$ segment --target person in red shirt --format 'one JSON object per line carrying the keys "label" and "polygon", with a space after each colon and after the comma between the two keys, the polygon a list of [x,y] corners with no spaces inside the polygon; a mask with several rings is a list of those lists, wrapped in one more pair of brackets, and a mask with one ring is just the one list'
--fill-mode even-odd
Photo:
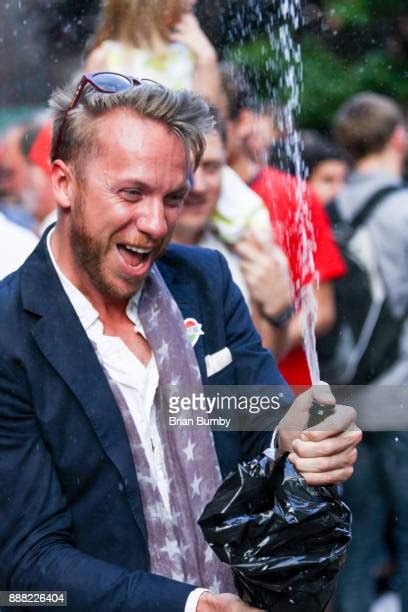
{"label": "person in red shirt", "polygon": [[[299,294],[301,288],[314,280],[309,270],[302,268],[302,236],[296,217],[298,204],[296,195],[298,188],[296,179],[272,167],[264,167],[250,185],[263,199],[268,208],[276,239],[288,257],[295,293]],[[318,305],[316,327],[317,334],[328,330],[334,322],[335,310],[333,292],[331,281],[345,274],[345,264],[333,238],[328,219],[318,198],[308,186],[304,187],[304,201],[307,207],[309,223],[304,224],[302,231],[306,231],[306,243],[314,243],[313,254],[318,286],[315,292]],[[301,343],[299,317],[295,315],[289,326],[289,350],[279,363],[280,371],[289,383],[295,385],[310,385],[310,376],[304,352]]]}
{"label": "person in red shirt", "polygon": [[[288,257],[296,302],[300,296],[302,288],[313,281],[317,307],[316,334],[326,333],[335,322],[335,303],[332,281],[346,273],[346,267],[333,237],[328,219],[321,202],[311,188],[297,179],[277,169],[267,165],[267,153],[277,134],[273,116],[270,112],[254,110],[242,91],[246,80],[232,76],[230,71],[223,71],[224,83],[229,103],[228,134],[228,163],[253,190],[261,196],[269,211],[275,238]],[[278,363],[281,372],[290,385],[309,385],[311,380],[305,354],[302,347],[302,336],[300,316],[298,311],[289,322],[286,351]],[[299,193],[302,200],[304,223],[299,223]],[[314,259],[306,267],[303,263],[308,256],[307,249]],[[238,247],[241,258],[246,258],[245,248]]]}

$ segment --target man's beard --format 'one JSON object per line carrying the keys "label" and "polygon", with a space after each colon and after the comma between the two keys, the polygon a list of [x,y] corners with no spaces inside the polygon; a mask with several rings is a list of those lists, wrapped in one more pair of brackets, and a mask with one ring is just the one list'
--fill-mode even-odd
{"label": "man's beard", "polygon": [[[83,202],[78,201],[76,204],[76,212],[75,216],[71,218],[70,235],[71,246],[75,260],[80,269],[84,271],[91,282],[101,294],[114,300],[129,300],[141,286],[142,278],[130,278],[126,276],[118,277],[118,281],[121,278],[124,282],[115,284],[113,278],[110,282],[107,272],[104,269],[104,262],[108,256],[110,250],[114,250],[117,246],[109,240],[108,242],[100,240],[87,232],[82,213]],[[160,247],[157,257],[162,254],[167,246],[168,241]]]}

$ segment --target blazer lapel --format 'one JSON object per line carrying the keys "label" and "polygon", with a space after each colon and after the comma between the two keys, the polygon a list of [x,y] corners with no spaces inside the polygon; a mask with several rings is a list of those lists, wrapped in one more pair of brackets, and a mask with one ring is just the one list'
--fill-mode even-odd
{"label": "blazer lapel", "polygon": [[104,450],[121,475],[133,514],[146,540],[147,534],[137,477],[127,436],[120,413],[104,373],[93,348],[80,322],[63,289],[48,254],[44,238],[24,267],[22,290],[23,304],[25,308],[41,317],[33,326],[32,333],[40,350],[74,394],[86,413]]}
{"label": "blazer lapel", "polygon": [[[158,267],[169,290],[177,304],[184,320],[191,318],[195,319],[199,323],[203,324],[203,316],[199,307],[200,301],[196,293],[196,286],[184,280],[180,280],[177,275],[175,269],[160,265],[161,262],[159,260]],[[205,361],[205,356],[204,341],[205,329],[203,328],[203,335],[198,338],[198,340],[194,346],[194,350],[200,371],[203,384],[205,385],[207,381],[207,375]]]}

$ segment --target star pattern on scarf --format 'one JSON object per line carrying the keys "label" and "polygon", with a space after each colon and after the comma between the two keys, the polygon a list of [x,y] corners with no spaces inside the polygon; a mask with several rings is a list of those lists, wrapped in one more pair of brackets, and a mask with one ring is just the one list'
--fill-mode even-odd
{"label": "star pattern on scarf", "polygon": [[195,372],[197,375],[197,376],[201,377],[201,373],[198,365],[193,363],[192,368]]}
{"label": "star pattern on scarf", "polygon": [[182,513],[181,512],[173,511],[171,513],[171,522],[175,525],[177,525],[179,518],[182,517]]}
{"label": "star pattern on scarf", "polygon": [[183,449],[184,454],[185,453],[187,461],[192,461],[194,458],[193,452],[196,445],[189,438],[187,446]]}
{"label": "star pattern on scarf", "polygon": [[200,496],[200,486],[203,479],[202,478],[197,476],[197,474],[194,474],[194,478],[192,483],[191,485],[193,496],[198,495],[196,496]]}
{"label": "star pattern on scarf", "polygon": [[156,355],[160,365],[169,358],[169,343],[164,340],[163,340],[161,345],[158,349]]}
{"label": "star pattern on scarf", "polygon": [[150,324],[154,324],[157,318],[158,318],[160,314],[160,310],[157,304],[154,304],[149,313],[149,322]]}
{"label": "star pattern on scarf", "polygon": [[[157,574],[171,576],[175,580],[199,585],[203,583],[207,586],[217,577],[215,588],[219,590],[224,578],[216,558],[207,545],[194,523],[188,524],[190,513],[185,513],[186,497],[194,513],[190,516],[200,516],[205,499],[209,498],[219,481],[218,468],[212,434],[182,430],[175,432],[166,429],[162,432],[168,444],[165,448],[175,452],[175,458],[185,471],[183,482],[176,476],[172,483],[166,482],[169,499],[162,499],[160,490],[142,481],[142,492],[145,496],[146,520],[149,537],[153,543],[151,561]],[[153,350],[160,378],[160,383],[155,402],[156,414],[165,413],[169,404],[168,400],[175,388],[182,386],[194,392],[201,392],[202,383],[196,355],[186,335],[183,317],[157,269],[153,266],[145,285],[138,312],[147,339]],[[165,419],[159,421],[158,425],[165,427]],[[206,466],[202,471],[196,465]],[[142,455],[143,445],[138,454]],[[169,501],[170,509],[165,505]]]}
{"label": "star pattern on scarf", "polygon": [[217,593],[219,593],[221,588],[221,584],[217,577],[215,577],[211,585],[211,590]]}
{"label": "star pattern on scarf", "polygon": [[143,482],[145,482],[148,484],[149,484],[155,488],[157,488],[157,485],[155,479],[150,475],[148,475],[138,474],[138,479]]}
{"label": "star pattern on scarf", "polygon": [[[131,450],[134,452],[141,448],[141,444],[139,444],[136,442],[132,442],[130,446],[131,446]],[[133,419],[132,420],[133,422]]]}
{"label": "star pattern on scarf", "polygon": [[166,546],[162,547],[159,551],[163,552],[169,556],[170,560],[172,560],[180,554],[180,550],[177,541],[166,538]]}
{"label": "star pattern on scarf", "polygon": [[156,522],[162,522],[163,520],[163,506],[161,504],[157,504],[148,506],[146,511],[149,515],[152,520]]}
{"label": "star pattern on scarf", "polygon": [[172,300],[171,305],[171,309],[174,315],[179,313],[179,309],[177,303],[174,301],[176,300]]}
{"label": "star pattern on scarf", "polygon": [[179,581],[184,582],[184,575],[182,572],[178,572],[173,570],[171,573],[171,579]]}
{"label": "star pattern on scarf", "polygon": [[196,579],[193,575],[189,574],[186,577],[186,582],[194,585],[196,583]]}
{"label": "star pattern on scarf", "polygon": [[182,544],[184,543],[180,544],[180,554],[184,557],[187,550],[191,548],[191,545],[189,544]]}

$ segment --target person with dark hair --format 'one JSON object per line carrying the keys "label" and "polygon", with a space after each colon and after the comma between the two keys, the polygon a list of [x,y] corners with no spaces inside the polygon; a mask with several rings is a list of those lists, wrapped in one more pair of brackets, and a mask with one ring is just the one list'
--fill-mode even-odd
{"label": "person with dark hair", "polygon": [[29,122],[25,121],[9,126],[0,139],[0,210],[6,217],[15,223],[25,228],[32,230],[34,227],[34,220],[31,214],[25,210],[24,203],[24,188],[27,176],[27,165],[21,147],[21,140],[28,126]]}
{"label": "person with dark hair", "polygon": [[51,128],[50,117],[39,112],[23,123],[13,127],[5,137],[1,162],[5,176],[2,185],[9,196],[20,202],[18,210],[19,214],[15,220],[12,215],[10,220],[17,221],[21,216],[24,225],[38,235],[42,235],[45,228],[56,219],[56,207],[51,182],[51,166],[50,162],[51,142]]}
{"label": "person with dark hair", "polygon": [[[280,325],[278,316],[291,306],[291,290],[287,259],[279,247],[273,241],[260,243],[256,241],[256,236],[252,236],[253,241],[252,248],[256,261],[251,275],[247,268],[244,275],[240,265],[248,266],[247,262],[241,262],[239,255],[235,252],[236,246],[231,246],[221,237],[213,220],[223,189],[223,174],[226,162],[226,148],[224,122],[218,118],[216,126],[206,137],[206,147],[199,166],[193,177],[191,190],[185,201],[178,220],[173,237],[173,241],[182,244],[199,246],[218,250],[226,258],[233,279],[241,291],[250,310],[252,319],[262,339],[264,346],[267,346],[277,358],[281,349],[286,345],[287,320],[282,320]],[[244,198],[252,195],[250,190],[243,182],[239,187]],[[244,277],[250,278],[249,284]],[[237,176],[236,181],[242,181]]]}
{"label": "person with dark hair", "polygon": [[56,205],[51,180],[51,165],[50,161],[51,147],[51,136],[52,128],[49,117],[40,115],[28,123],[20,138],[20,147],[27,165],[23,185],[23,204],[34,220],[34,230],[40,237],[48,226],[56,220]]}
{"label": "person with dark hair", "polygon": [[[76,612],[157,612],[249,612],[253,609],[236,597],[230,568],[220,563],[204,540],[196,521],[224,478],[238,462],[255,456],[272,445],[272,432],[234,431],[212,432],[210,428],[173,429],[165,418],[166,403],[159,401],[170,385],[200,395],[204,385],[282,385],[282,403],[293,399],[269,352],[263,349],[238,288],[233,283],[223,256],[211,250],[177,245],[168,246],[213,121],[208,105],[196,94],[183,90],[177,92],[149,81],[141,81],[116,73],[95,73],[52,95],[54,122],[51,152],[53,188],[58,208],[58,222],[47,231],[26,264],[0,284],[0,490],[4,492],[0,506],[0,590],[67,591],[67,609]],[[356,412],[351,408],[336,405],[328,385],[314,387],[270,419],[277,443],[274,452],[290,452],[290,459],[310,485],[342,482],[351,475],[361,432],[354,427]],[[325,432],[306,428],[313,399],[332,408]]]}
{"label": "person with dark hair", "polygon": [[22,196],[26,167],[24,157],[21,148],[21,140],[28,123],[19,123],[8,128],[2,138],[1,157],[1,167],[2,171],[1,178],[1,189],[5,197],[11,202],[21,202],[21,194]]}
{"label": "person with dark hair", "polygon": [[308,174],[308,181],[324,206],[335,198],[344,186],[347,177],[349,166],[347,157],[344,151],[335,143],[324,137],[316,131],[310,130],[306,130],[302,132],[302,157],[305,163]]}
{"label": "person with dark hair", "polygon": [[[408,148],[407,132],[403,115],[397,104],[388,97],[366,91],[354,96],[342,105],[335,116],[333,128],[337,140],[353,160],[353,169],[344,188],[337,197],[336,208],[339,219],[351,223],[365,210],[369,211],[360,231],[360,244],[364,246],[364,260],[374,269],[378,269],[378,277],[375,284],[377,296],[382,291],[395,321],[400,321],[398,337],[392,344],[392,357],[384,354],[383,359],[388,365],[380,375],[371,380],[366,392],[372,391],[375,399],[375,385],[408,385],[408,188],[401,177]],[[345,498],[353,513],[353,538],[345,567],[340,575],[337,601],[339,612],[368,612],[375,597],[375,573],[380,563],[379,554],[383,545],[387,516],[393,516],[391,522],[401,580],[402,610],[408,610],[408,497],[404,484],[407,476],[408,454],[408,432],[367,432],[362,447],[361,459],[353,477],[345,487]],[[365,384],[367,380],[354,377],[354,384]],[[350,309],[355,303],[355,297],[350,289]],[[384,321],[382,325],[383,334],[387,334]]]}
{"label": "person with dark hair", "polygon": [[[314,288],[317,304],[316,334],[326,333],[335,322],[335,308],[332,281],[345,273],[345,265],[333,238],[328,220],[320,202],[310,187],[301,183],[295,178],[277,169],[267,165],[268,153],[271,145],[279,132],[276,126],[276,118],[266,106],[266,112],[249,97],[244,95],[250,84],[238,69],[224,66],[222,72],[229,105],[228,132],[228,162],[239,175],[263,200],[269,212],[270,221],[277,244],[281,247],[288,259],[294,289],[299,296],[301,289],[314,280],[304,269],[301,256],[302,246],[305,242],[315,243],[314,261],[320,284]],[[289,322],[286,351],[279,363],[280,370],[287,381],[293,385],[310,384],[310,375],[302,343],[301,315],[297,311]],[[310,222],[304,228],[305,236],[301,235],[297,219],[299,204],[299,192],[301,192]],[[254,267],[257,262],[252,250],[242,244],[238,246],[240,256]]]}

